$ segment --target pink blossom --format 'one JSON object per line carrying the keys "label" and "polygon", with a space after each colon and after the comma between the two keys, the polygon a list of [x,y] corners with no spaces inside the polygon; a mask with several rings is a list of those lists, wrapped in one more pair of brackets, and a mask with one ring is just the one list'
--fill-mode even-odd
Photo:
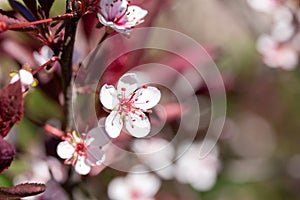
{"label": "pink blossom", "polygon": [[[177,161],[175,168],[175,175],[178,181],[182,183],[189,184],[196,189],[200,191],[206,191],[212,188],[215,184],[220,164],[218,157],[218,149],[215,147],[213,151],[208,154],[205,158],[200,158],[200,148],[203,143],[199,142],[195,142],[189,147],[190,143],[181,143],[179,147],[179,153],[181,154],[184,152],[183,156]],[[188,148],[188,149],[185,153],[184,151]],[[211,142],[213,141],[208,141]]]}
{"label": "pink blossom", "polygon": [[66,159],[64,164],[70,164],[75,167],[75,171],[82,175],[87,175],[90,171],[92,166],[101,165],[105,158],[100,139],[101,141],[104,138],[100,138],[101,134],[98,128],[91,129],[86,135],[80,136],[75,130],[62,139],[65,141],[60,142],[57,148],[57,153],[62,159]]}
{"label": "pink blossom", "polygon": [[124,34],[128,34],[129,33],[131,28],[144,22],[144,18],[147,14],[149,12],[139,7],[134,5],[130,6],[128,1],[126,0],[101,0],[100,5],[100,11],[98,14],[98,18],[101,23],[105,26],[110,27],[116,31]]}
{"label": "pink blossom", "polygon": [[105,122],[105,129],[110,137],[115,138],[119,136],[121,131],[124,123],[128,132],[133,136],[139,138],[147,136],[150,132],[151,127],[150,122],[148,118],[144,112],[150,112],[149,108],[150,109],[157,105],[160,100],[161,96],[160,91],[156,87],[146,86],[138,87],[138,83],[137,79],[136,74],[132,73],[127,73],[120,78],[117,85],[117,90],[114,86],[105,84],[101,89],[99,97],[101,102],[106,109],[112,110]]}
{"label": "pink blossom", "polygon": [[281,44],[271,37],[267,35],[263,35],[258,39],[257,46],[258,51],[262,54],[264,63],[268,66],[272,68],[281,68],[287,70],[291,70],[295,69],[298,63],[298,55],[295,49],[287,44]]}
{"label": "pink blossom", "polygon": [[161,183],[159,178],[158,178],[154,175],[150,173],[131,173],[124,177],[120,177],[113,179],[110,183],[108,187],[108,194],[110,198],[110,199],[117,200],[154,200],[154,196],[158,191],[160,187]]}

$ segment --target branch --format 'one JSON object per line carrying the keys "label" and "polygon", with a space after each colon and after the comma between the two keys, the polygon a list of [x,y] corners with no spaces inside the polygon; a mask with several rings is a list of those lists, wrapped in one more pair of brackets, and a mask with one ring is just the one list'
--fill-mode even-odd
{"label": "branch", "polygon": [[62,79],[62,84],[64,96],[64,116],[63,127],[62,127],[64,131],[69,132],[72,130],[73,124],[71,104],[72,96],[72,66],[73,52],[75,40],[75,35],[79,18],[80,18],[74,9],[77,6],[75,5],[76,1],[68,0],[66,0],[66,13],[75,13],[74,17],[66,19],[65,24],[65,33],[64,37],[63,48],[60,58],[61,69]]}

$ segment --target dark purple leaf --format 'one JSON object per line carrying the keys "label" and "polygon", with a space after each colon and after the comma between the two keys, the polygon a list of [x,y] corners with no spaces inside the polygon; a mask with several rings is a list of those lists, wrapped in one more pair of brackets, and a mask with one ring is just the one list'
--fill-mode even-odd
{"label": "dark purple leaf", "polygon": [[23,1],[27,7],[36,18],[38,18],[37,11],[37,5],[36,0],[23,0]]}
{"label": "dark purple leaf", "polygon": [[22,90],[20,81],[18,81],[13,84],[9,84],[7,87],[0,91],[0,136],[5,137],[8,133],[14,124],[21,120],[24,110],[24,102]]}
{"label": "dark purple leaf", "polygon": [[0,199],[12,199],[21,198],[25,197],[32,196],[39,194],[45,191],[46,189],[46,188],[45,184],[31,183],[23,183],[25,184],[20,184],[13,187],[8,188],[0,187]]}
{"label": "dark purple leaf", "polygon": [[15,0],[8,0],[11,6],[15,11],[20,13],[23,17],[29,21],[36,21],[36,19],[30,11],[24,6],[19,2]]}
{"label": "dark purple leaf", "polygon": [[54,0],[38,0],[38,1],[42,8],[45,13],[45,14],[47,18],[49,17],[49,13],[52,6],[54,2]]}
{"label": "dark purple leaf", "polygon": [[14,157],[15,153],[13,146],[7,142],[0,136],[0,173],[1,173],[9,167]]}

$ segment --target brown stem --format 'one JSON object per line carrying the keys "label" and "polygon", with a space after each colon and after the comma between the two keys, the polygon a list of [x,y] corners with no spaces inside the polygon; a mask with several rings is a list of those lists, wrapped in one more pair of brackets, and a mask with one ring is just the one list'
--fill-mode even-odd
{"label": "brown stem", "polygon": [[[75,35],[79,18],[80,17],[76,15],[72,18],[67,18],[65,22],[65,33],[64,37],[63,48],[60,57],[61,70],[62,80],[62,85],[64,97],[64,113],[63,128],[62,126],[63,131],[68,132],[72,131],[73,125],[73,121],[71,105],[72,103],[72,67],[73,52],[75,40]],[[68,0],[66,0],[66,13],[74,13],[74,10],[76,1]]]}

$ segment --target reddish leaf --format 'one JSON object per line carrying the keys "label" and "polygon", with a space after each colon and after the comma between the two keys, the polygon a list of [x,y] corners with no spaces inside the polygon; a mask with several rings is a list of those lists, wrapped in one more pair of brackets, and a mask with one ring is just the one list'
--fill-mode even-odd
{"label": "reddish leaf", "polygon": [[17,82],[13,84],[9,84],[7,87],[0,91],[0,136],[5,137],[8,133],[14,124],[21,120],[24,110],[24,103],[23,96],[21,88],[21,84],[19,80]]}
{"label": "reddish leaf", "polygon": [[45,13],[45,14],[47,18],[49,17],[49,13],[54,1],[55,0],[38,0],[38,1],[42,8]]}
{"label": "reddish leaf", "polygon": [[1,173],[9,167],[13,159],[15,153],[14,149],[11,144],[10,144],[3,139],[1,135],[0,138],[0,173]]}
{"label": "reddish leaf", "polygon": [[8,188],[0,187],[0,199],[13,199],[31,196],[39,194],[45,191],[46,189],[46,188],[45,184],[31,183],[23,183],[25,184],[20,184],[13,187]]}
{"label": "reddish leaf", "polygon": [[[27,21],[22,21],[15,18],[10,17],[6,15],[0,14],[0,22],[5,23],[7,25],[22,24],[26,22]],[[19,28],[9,29],[11,30],[26,31],[32,31],[37,29],[37,27],[33,26],[27,26],[25,27]]]}

